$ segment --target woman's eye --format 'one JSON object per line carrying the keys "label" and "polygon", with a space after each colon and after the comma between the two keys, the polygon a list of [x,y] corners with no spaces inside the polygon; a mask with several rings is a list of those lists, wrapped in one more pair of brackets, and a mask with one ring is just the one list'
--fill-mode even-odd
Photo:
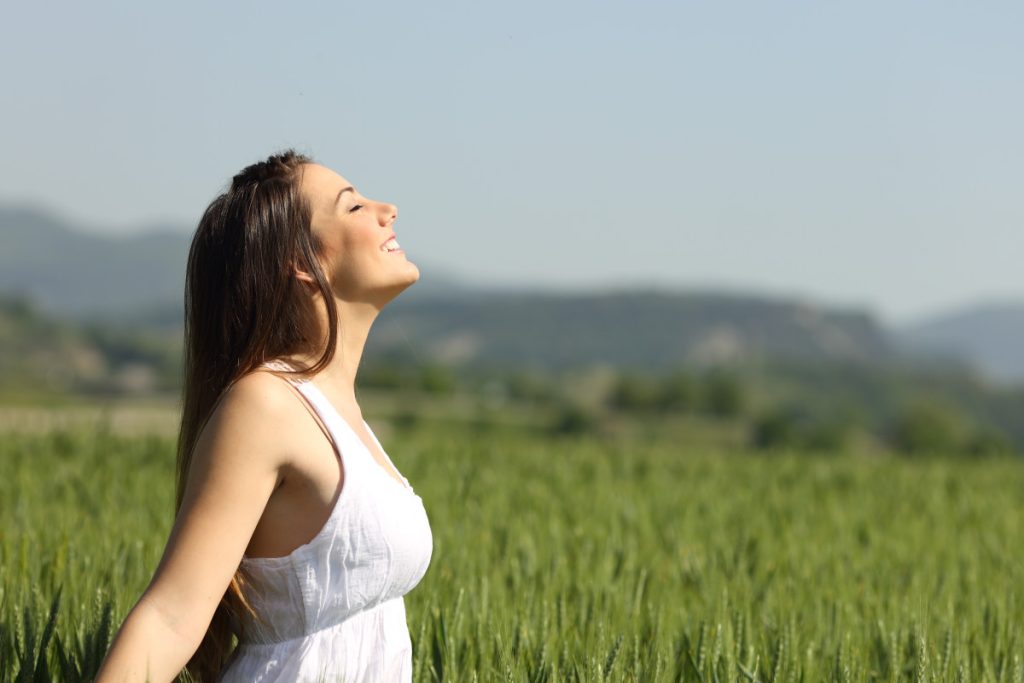
{"label": "woman's eye", "polygon": [[354,206],[348,211],[351,213],[356,211],[361,208],[363,206],[358,204]]}

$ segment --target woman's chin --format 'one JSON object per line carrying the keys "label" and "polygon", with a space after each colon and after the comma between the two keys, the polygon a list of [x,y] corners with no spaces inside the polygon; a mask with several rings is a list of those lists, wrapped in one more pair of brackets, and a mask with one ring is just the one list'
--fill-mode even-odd
{"label": "woman's chin", "polygon": [[393,284],[385,288],[388,300],[390,300],[394,298],[417,282],[420,276],[419,270],[414,266],[412,266],[405,277],[400,280],[396,280]]}
{"label": "woman's chin", "polygon": [[410,261],[407,261],[406,275],[405,280],[405,287],[410,286],[419,280],[420,276],[420,272],[417,266]]}

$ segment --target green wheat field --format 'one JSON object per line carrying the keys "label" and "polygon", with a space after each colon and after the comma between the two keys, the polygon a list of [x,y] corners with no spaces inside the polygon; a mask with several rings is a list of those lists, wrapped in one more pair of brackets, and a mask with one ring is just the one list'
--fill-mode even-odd
{"label": "green wheat field", "polygon": [[[528,431],[427,425],[377,430],[394,460],[424,500],[434,533],[434,554],[425,579],[406,598],[417,681],[1024,681],[1024,463],[1019,459],[900,458],[846,454],[751,453],[690,447],[686,441],[531,435]],[[151,578],[173,520],[173,439],[82,428],[0,435],[0,681],[90,680],[115,630]]]}

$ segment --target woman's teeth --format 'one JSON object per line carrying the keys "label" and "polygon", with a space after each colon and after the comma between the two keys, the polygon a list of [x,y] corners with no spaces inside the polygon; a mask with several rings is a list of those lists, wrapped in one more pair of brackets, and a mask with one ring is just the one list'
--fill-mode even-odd
{"label": "woman's teeth", "polygon": [[385,251],[393,251],[397,250],[401,248],[398,242],[393,238],[382,245],[381,249]]}

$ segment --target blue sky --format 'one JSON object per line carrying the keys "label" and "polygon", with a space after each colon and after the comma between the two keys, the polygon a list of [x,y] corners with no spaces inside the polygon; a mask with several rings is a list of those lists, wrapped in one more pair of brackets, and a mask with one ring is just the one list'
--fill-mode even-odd
{"label": "blue sky", "polygon": [[582,288],[635,284],[749,291],[871,309],[886,321],[902,321],[990,298],[1024,298],[1024,127],[1024,6],[1019,3],[872,2],[526,3],[22,3],[7,9],[0,30],[3,126],[0,202],[35,202],[98,232],[125,233],[163,224],[191,231],[205,206],[239,168],[284,147],[295,147],[345,175],[366,195],[400,205],[396,234],[424,277],[444,271],[481,281]]}

